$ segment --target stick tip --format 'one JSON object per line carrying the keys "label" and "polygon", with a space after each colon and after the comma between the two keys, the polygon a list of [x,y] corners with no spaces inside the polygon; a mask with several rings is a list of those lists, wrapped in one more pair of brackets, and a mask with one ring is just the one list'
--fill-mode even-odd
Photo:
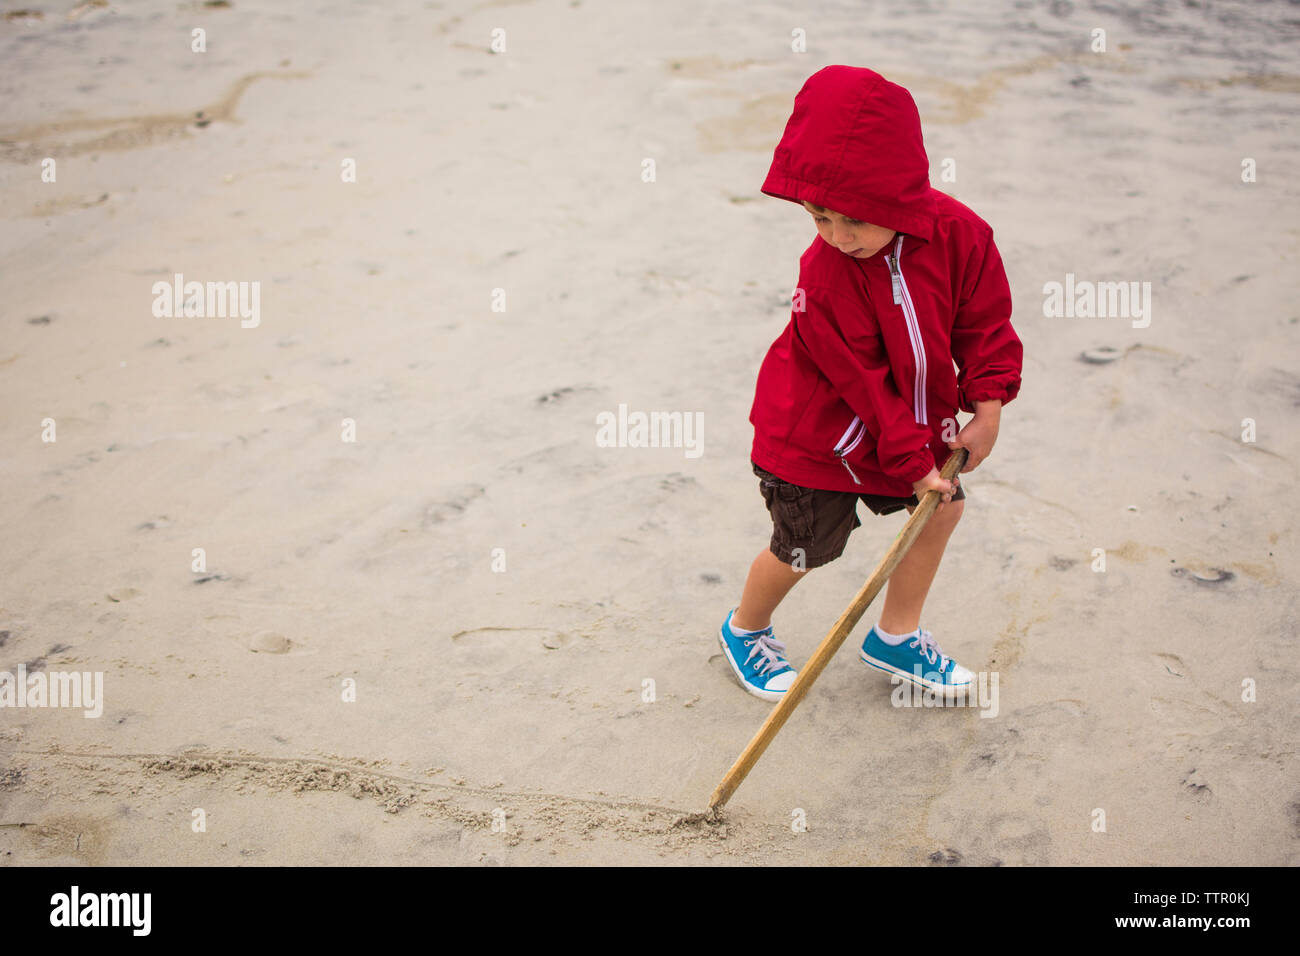
{"label": "stick tip", "polygon": [[722,808],[711,805],[707,810],[697,813],[685,814],[677,818],[672,824],[672,828],[695,826],[701,824],[716,825],[722,821]]}

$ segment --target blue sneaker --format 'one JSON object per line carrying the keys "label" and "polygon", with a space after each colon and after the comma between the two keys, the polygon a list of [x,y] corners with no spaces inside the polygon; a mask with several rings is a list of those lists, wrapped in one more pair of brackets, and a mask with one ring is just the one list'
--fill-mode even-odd
{"label": "blue sneaker", "polygon": [[919,634],[897,645],[890,645],[881,640],[874,626],[865,639],[860,652],[860,659],[868,665],[889,673],[896,674],[904,679],[940,694],[950,694],[962,689],[969,689],[974,682],[974,674],[945,655],[934,641],[929,631],[921,630]]}
{"label": "blue sneaker", "polygon": [[773,638],[773,628],[769,626],[748,637],[735,635],[730,626],[734,609],[727,616],[719,631],[719,637],[725,656],[733,671],[747,692],[768,701],[779,702],[797,677],[797,672],[784,659],[785,645]]}

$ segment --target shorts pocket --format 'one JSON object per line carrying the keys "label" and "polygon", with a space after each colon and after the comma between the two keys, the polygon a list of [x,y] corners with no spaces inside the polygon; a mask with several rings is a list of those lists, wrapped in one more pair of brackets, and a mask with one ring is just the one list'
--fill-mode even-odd
{"label": "shorts pocket", "polygon": [[814,490],[791,484],[775,478],[763,478],[760,483],[761,490],[768,508],[782,537],[788,537],[791,544],[810,544],[814,536],[813,498]]}

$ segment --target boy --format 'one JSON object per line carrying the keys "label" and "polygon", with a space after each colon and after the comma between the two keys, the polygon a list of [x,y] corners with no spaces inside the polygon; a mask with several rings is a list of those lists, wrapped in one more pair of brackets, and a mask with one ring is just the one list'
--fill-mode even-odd
{"label": "boy", "polygon": [[[922,605],[963,506],[961,480],[943,481],[937,469],[957,446],[970,453],[962,473],[973,471],[989,454],[997,437],[1001,408],[1019,392],[1022,346],[1010,323],[1011,299],[1005,272],[989,226],[962,203],[930,187],[918,112],[909,92],[868,69],[831,65],[811,76],[800,90],[761,192],[799,204],[813,216],[818,236],[802,256],[791,321],[762,361],[750,418],[755,428],[751,462],[775,528],[769,546],[753,561],[739,606],[726,616],[719,635],[727,660],[747,692],[777,702],[796,678],[771,627],[771,614],[806,571],[838,558],[856,526],[859,498],[877,515],[913,509],[927,490],[941,491],[943,501],[892,576],[878,624],[867,634],[859,657],[867,664],[946,695],[970,684],[974,675],[947,657],[920,623]],[[975,416],[957,432],[957,409]]]}

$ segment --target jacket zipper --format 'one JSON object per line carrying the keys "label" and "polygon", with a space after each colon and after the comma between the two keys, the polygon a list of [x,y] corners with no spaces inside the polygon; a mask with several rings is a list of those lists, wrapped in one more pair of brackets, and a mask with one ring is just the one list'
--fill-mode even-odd
{"label": "jacket zipper", "polygon": [[892,257],[887,257],[890,272],[893,303],[902,306],[911,346],[913,351],[916,370],[913,385],[914,419],[921,424],[928,424],[928,414],[926,406],[926,364],[923,340],[913,302],[901,269],[900,261],[903,238],[901,232],[897,237]]}
{"label": "jacket zipper", "polygon": [[[901,270],[900,261],[903,236],[898,234],[892,256],[886,258],[890,272],[893,303],[902,307],[916,366],[916,374],[913,384],[913,397],[914,417],[919,424],[928,424],[925,397],[926,361],[919,323],[911,297]],[[858,446],[866,435],[866,427],[856,415],[835,446],[834,452],[855,483],[860,486],[861,482],[846,460],[846,455]]]}
{"label": "jacket zipper", "polygon": [[860,481],[847,462],[845,455],[856,447],[862,440],[866,433],[866,427],[856,415],[852,422],[841,437],[834,451],[856,484],[861,485]]}

